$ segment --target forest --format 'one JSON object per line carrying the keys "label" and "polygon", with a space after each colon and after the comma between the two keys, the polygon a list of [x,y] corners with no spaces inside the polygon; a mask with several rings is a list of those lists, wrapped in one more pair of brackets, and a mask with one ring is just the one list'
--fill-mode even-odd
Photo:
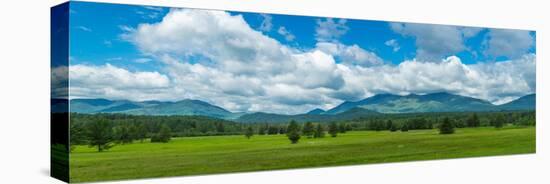
{"label": "forest", "polygon": [[410,130],[433,129],[439,129],[441,134],[454,134],[454,128],[477,127],[490,127],[501,128],[505,126],[536,126],[535,111],[503,111],[501,112],[470,112],[426,113],[382,114],[363,117],[351,120],[326,122],[298,122],[294,121],[278,123],[266,123],[262,122],[248,123],[242,123],[202,116],[156,116],[113,114],[88,114],[70,113],[70,149],[73,150],[76,145],[88,145],[92,147],[96,147],[99,152],[106,150],[118,144],[127,144],[137,141],[142,142],[146,140],[152,142],[165,143],[174,137],[216,136],[229,135],[244,135],[247,139],[254,135],[269,135],[286,134],[291,143],[297,143],[301,136],[307,137],[322,138],[327,133],[334,137],[339,133],[344,133],[348,131],[397,131],[406,132]]}

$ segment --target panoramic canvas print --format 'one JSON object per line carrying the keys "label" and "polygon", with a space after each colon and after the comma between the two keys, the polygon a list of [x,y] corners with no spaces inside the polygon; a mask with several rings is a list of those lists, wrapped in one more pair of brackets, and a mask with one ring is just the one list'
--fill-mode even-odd
{"label": "panoramic canvas print", "polygon": [[476,27],[425,24],[198,9],[98,3],[72,1],[52,8],[51,114],[52,134],[52,176],[68,182],[84,182],[286,169],[428,160],[532,153],[536,153],[536,36],[535,31]]}

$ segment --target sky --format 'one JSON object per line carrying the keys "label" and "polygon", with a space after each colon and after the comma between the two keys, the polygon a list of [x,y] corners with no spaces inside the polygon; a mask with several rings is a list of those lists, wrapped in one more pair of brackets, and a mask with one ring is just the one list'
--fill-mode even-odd
{"label": "sky", "polygon": [[116,100],[144,101],[148,100],[173,101],[192,99],[202,100],[234,112],[266,112],[288,114],[303,113],[316,108],[329,109],[345,101],[357,101],[377,94],[388,93],[401,95],[445,92],[487,100],[495,104],[501,104],[536,91],[535,73],[536,47],[535,31],[391,22],[332,18],[173,8],[79,2],[73,2],[70,6],[70,44],[69,69],[71,98],[102,98]]}

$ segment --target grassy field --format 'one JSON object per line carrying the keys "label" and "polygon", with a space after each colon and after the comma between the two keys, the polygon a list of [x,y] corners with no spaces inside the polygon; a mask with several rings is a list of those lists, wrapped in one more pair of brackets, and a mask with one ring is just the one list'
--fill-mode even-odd
{"label": "grassy field", "polygon": [[335,138],[327,137],[320,139],[312,139],[302,138],[298,144],[290,144],[285,135],[260,136],[256,135],[249,140],[242,136],[224,136],[177,138],[168,143],[136,143],[124,145],[118,145],[105,152],[98,153],[95,149],[84,146],[77,147],[70,157],[70,175],[72,182],[77,182],[142,178],[250,171],[359,164],[422,160],[531,153],[536,151],[535,127],[497,129],[489,128],[472,128],[456,129],[456,134],[446,135],[439,135],[437,130],[413,130],[405,133],[384,131],[379,132],[367,131],[357,131],[340,134]]}

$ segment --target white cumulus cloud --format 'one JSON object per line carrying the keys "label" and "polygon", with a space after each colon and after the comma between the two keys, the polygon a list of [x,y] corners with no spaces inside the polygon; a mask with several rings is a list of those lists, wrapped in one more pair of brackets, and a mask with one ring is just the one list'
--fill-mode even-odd
{"label": "white cumulus cloud", "polygon": [[[441,25],[420,24],[414,23],[390,23],[390,27],[393,31],[402,35],[415,38],[416,50],[416,58],[420,60],[429,61],[437,61],[443,58],[454,55],[469,48],[465,44],[466,40],[479,34],[484,29],[482,28]],[[393,44],[391,40],[385,44]]]}
{"label": "white cumulus cloud", "polygon": [[392,47],[393,52],[395,52],[399,51],[400,47],[398,42],[396,41],[398,40],[392,39],[391,40],[387,40],[387,41],[383,43],[387,46]]}
{"label": "white cumulus cloud", "polygon": [[341,60],[345,64],[351,65],[370,66],[380,65],[384,63],[383,59],[376,55],[375,53],[365,50],[357,45],[345,45],[340,43],[324,42],[319,42],[315,45],[317,49],[334,56]]}
{"label": "white cumulus cloud", "polygon": [[330,18],[325,18],[327,19],[318,19],[317,22],[316,33],[316,37],[317,41],[323,42],[332,41],[337,41],[338,38],[343,35],[346,34],[349,29],[349,28],[346,24],[347,20],[345,19],[338,19],[338,20]]}
{"label": "white cumulus cloud", "polygon": [[417,49],[416,52],[416,58],[423,60],[434,61],[457,53],[466,49],[463,34],[460,28],[455,26],[437,25],[406,23],[390,23],[390,28],[394,31],[404,36],[409,36],[414,37]]}
{"label": "white cumulus cloud", "polygon": [[263,20],[262,21],[260,25],[259,30],[266,32],[268,32],[272,30],[273,26],[272,19],[273,19],[271,15],[265,14],[259,14]]}
{"label": "white cumulus cloud", "polygon": [[[501,103],[535,91],[535,54],[527,54],[514,60],[466,65],[456,55],[426,62],[418,60],[409,60],[396,65],[387,64],[375,54],[355,45],[346,45],[332,40],[346,33],[345,21],[329,19],[319,22],[321,27],[341,27],[330,31],[317,31],[317,37],[328,40],[318,42],[315,48],[303,50],[290,47],[251,28],[241,15],[234,15],[221,11],[213,11],[182,9],[173,9],[158,23],[142,24],[127,31],[123,37],[138,47],[143,54],[162,63],[163,68],[158,72],[132,71],[110,65],[97,66],[75,65],[71,66],[71,93],[77,96],[92,97],[121,98],[135,100],[155,99],[160,100],[179,100],[188,98],[206,101],[232,111],[259,111],[290,114],[303,113],[314,108],[331,108],[346,100],[358,100],[379,93],[405,94],[410,93],[426,93],[443,91],[485,99],[495,103]],[[463,38],[466,33],[458,31],[459,36]],[[407,30],[403,33],[410,34],[417,31]],[[456,50],[464,49],[464,46],[456,46]],[[444,36],[436,34],[435,38]]]}
{"label": "white cumulus cloud", "polygon": [[[80,65],[71,65],[68,72],[70,79],[69,81],[71,97],[86,97],[103,98],[107,97],[117,99],[127,99],[139,101],[145,100],[149,100],[157,98],[165,98],[168,94],[166,90],[170,86],[170,81],[168,77],[157,72],[133,72],[108,64],[102,66]],[[159,92],[164,94],[155,94]]]}
{"label": "white cumulus cloud", "polygon": [[283,26],[279,27],[279,28],[277,32],[284,37],[286,41],[293,41],[295,38],[295,36]]}
{"label": "white cumulus cloud", "polygon": [[489,55],[494,57],[505,56],[509,58],[517,58],[522,56],[527,53],[528,53],[529,49],[533,47],[535,43],[535,39],[534,38],[529,31],[519,30],[497,29],[491,29],[488,33],[487,39],[485,42],[487,49],[485,53]]}

